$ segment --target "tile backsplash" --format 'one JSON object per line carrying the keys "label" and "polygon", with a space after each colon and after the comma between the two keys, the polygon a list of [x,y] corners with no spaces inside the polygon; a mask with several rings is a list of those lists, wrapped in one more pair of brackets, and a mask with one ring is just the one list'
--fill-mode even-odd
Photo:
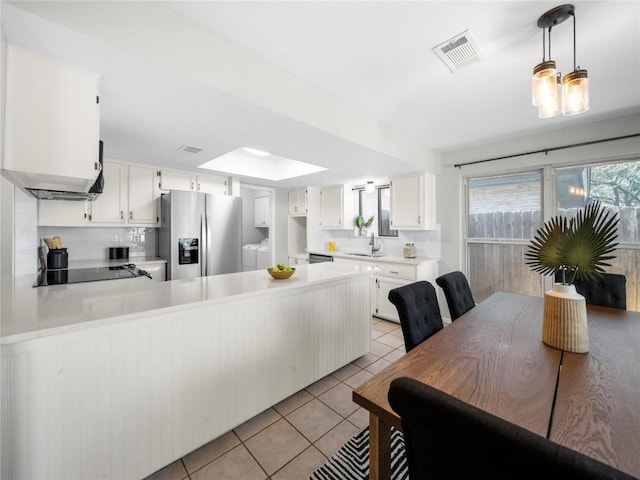
{"label": "tile backsplash", "polygon": [[63,243],[63,247],[68,248],[69,260],[80,260],[103,259],[108,258],[108,247],[115,247],[128,246],[130,257],[157,256],[157,228],[143,227],[95,227],[90,228],[82,227],[38,227],[38,238],[61,236]]}
{"label": "tile backsplash", "polygon": [[[433,230],[399,231],[398,237],[379,237],[376,233],[376,244],[381,247],[380,252],[385,255],[402,257],[405,243],[413,243],[417,250],[417,256],[422,257],[441,258],[441,234],[440,227],[438,223]],[[360,237],[354,229],[344,230],[325,230],[317,227],[311,231],[313,242],[308,246],[308,250],[316,250],[320,251],[327,250],[327,245],[330,240],[335,242],[337,251],[348,252],[368,252],[372,248],[369,244],[370,237]]]}
{"label": "tile backsplash", "polygon": [[37,235],[37,200],[16,187],[14,193],[14,236],[13,240],[14,248],[14,274],[28,274],[36,272],[37,258],[37,247],[39,243]]}

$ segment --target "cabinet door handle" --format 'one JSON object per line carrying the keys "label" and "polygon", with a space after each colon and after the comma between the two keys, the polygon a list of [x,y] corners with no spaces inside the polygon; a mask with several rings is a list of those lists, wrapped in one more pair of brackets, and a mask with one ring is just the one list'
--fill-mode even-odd
{"label": "cabinet door handle", "polygon": [[393,274],[398,275],[399,273],[399,271],[395,271],[391,270],[390,273]]}
{"label": "cabinet door handle", "polygon": [[124,218],[124,214],[122,210],[120,212],[120,219],[123,220]]}
{"label": "cabinet door handle", "polygon": [[421,216],[418,216],[418,224],[421,224]]}
{"label": "cabinet door handle", "polygon": [[131,210],[129,213],[129,220],[133,220],[133,213]]}

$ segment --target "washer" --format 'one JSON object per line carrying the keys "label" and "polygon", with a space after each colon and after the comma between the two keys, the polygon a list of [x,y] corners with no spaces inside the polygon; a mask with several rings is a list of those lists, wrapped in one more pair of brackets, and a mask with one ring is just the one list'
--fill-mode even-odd
{"label": "washer", "polygon": [[270,259],[270,247],[267,245],[261,245],[257,250],[257,256],[256,269],[259,270],[265,269],[269,267],[271,262]]}
{"label": "washer", "polygon": [[242,249],[242,271],[249,271],[256,270],[257,262],[257,252],[260,246],[259,244],[245,244]]}

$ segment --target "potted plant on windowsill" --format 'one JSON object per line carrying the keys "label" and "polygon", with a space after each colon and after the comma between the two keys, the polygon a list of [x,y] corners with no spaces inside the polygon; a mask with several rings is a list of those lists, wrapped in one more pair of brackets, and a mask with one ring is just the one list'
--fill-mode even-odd
{"label": "potted plant on windowsill", "polygon": [[607,261],[615,257],[611,254],[617,246],[617,230],[619,219],[617,213],[612,213],[606,210],[599,201],[594,201],[578,211],[576,217],[569,220],[565,217],[556,216],[547,221],[537,232],[525,255],[527,265],[535,272],[547,275],[561,276],[562,281],[554,284],[553,290],[545,293],[543,324],[543,342],[555,348],[580,353],[588,352],[589,345],[585,298],[576,292],[573,283],[575,279],[592,279],[604,273],[603,266],[611,266]]}
{"label": "potted plant on windowsill", "polygon": [[367,229],[370,227],[374,220],[375,216],[373,216],[369,217],[369,219],[365,221],[363,215],[359,215],[355,218],[354,223],[355,225],[358,229],[360,235],[363,236],[367,236]]}

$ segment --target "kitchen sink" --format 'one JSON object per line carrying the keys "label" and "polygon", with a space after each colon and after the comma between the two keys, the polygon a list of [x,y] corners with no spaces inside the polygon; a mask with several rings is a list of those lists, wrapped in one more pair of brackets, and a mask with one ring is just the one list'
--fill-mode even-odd
{"label": "kitchen sink", "polygon": [[357,252],[348,252],[344,255],[363,257],[375,258],[384,256],[384,254],[380,254],[376,253],[376,254]]}

